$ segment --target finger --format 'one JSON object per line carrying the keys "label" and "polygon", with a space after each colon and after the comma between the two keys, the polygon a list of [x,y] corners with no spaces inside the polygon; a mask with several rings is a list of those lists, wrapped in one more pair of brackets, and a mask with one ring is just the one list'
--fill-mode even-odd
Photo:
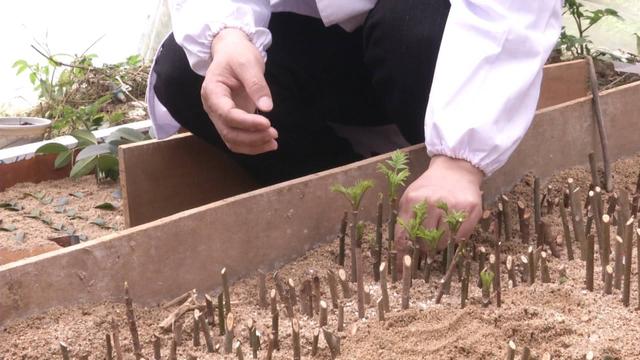
{"label": "finger", "polygon": [[248,131],[225,127],[223,125],[219,130],[221,137],[230,149],[237,152],[241,149],[244,149],[256,147],[260,147],[275,140],[277,137],[277,133],[275,129],[271,128],[261,131]]}
{"label": "finger", "polygon": [[270,140],[270,141],[261,145],[254,146],[242,145],[231,145],[227,144],[230,150],[234,152],[239,154],[252,155],[256,155],[268,152],[277,150],[279,144],[274,140]]}
{"label": "finger", "polygon": [[249,96],[254,102],[259,110],[267,112],[271,111],[273,107],[272,97],[268,86],[263,74],[262,69],[253,65],[252,63],[240,63],[239,69],[236,69],[236,73],[245,90]]}
{"label": "finger", "polygon": [[478,206],[474,206],[473,208],[468,209],[469,216],[465,220],[461,225],[458,234],[458,239],[468,239],[472,232],[473,232],[474,228],[481,216],[482,208]]}
{"label": "finger", "polygon": [[244,130],[257,131],[268,129],[272,124],[263,116],[255,114],[250,114],[238,108],[232,98],[230,89],[224,84],[220,82],[215,82],[202,91],[203,105],[212,120],[223,122],[226,126]]}

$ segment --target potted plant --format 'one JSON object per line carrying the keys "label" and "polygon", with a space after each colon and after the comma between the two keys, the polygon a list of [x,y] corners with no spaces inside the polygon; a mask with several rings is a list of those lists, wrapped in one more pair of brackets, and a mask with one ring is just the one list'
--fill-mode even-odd
{"label": "potted plant", "polygon": [[51,121],[47,119],[34,117],[0,117],[0,149],[10,147],[26,144],[42,140],[45,134],[51,126]]}

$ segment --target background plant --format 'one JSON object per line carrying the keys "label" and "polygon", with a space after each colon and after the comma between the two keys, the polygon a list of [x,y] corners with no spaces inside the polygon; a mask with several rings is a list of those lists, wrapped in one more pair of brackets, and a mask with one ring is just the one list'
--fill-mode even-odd
{"label": "background plant", "polygon": [[77,129],[94,130],[101,127],[120,123],[125,120],[124,104],[138,101],[143,98],[149,69],[141,60],[140,56],[134,55],[119,63],[96,66],[93,62],[97,55],[84,53],[80,55],[50,54],[38,47],[32,45],[33,49],[45,58],[46,64],[30,63],[24,60],[17,60],[13,66],[19,75],[25,73],[38,94],[39,104],[27,115],[47,118],[53,120],[52,135],[61,135]]}
{"label": "background plant", "polygon": [[57,154],[54,164],[55,169],[59,169],[73,163],[70,173],[70,177],[76,178],[87,175],[94,171],[97,181],[101,182],[108,179],[117,180],[119,176],[119,162],[117,156],[117,147],[122,144],[136,142],[148,139],[148,137],[140,132],[129,128],[124,127],[118,129],[108,136],[103,143],[99,143],[91,131],[82,129],[73,131],[71,135],[77,139],[77,146],[69,148],[62,144],[54,142],[48,143],[40,147],[36,150],[36,154]]}
{"label": "background plant", "polygon": [[575,23],[577,34],[573,34],[567,33],[566,28],[563,26],[558,45],[564,52],[569,54],[573,57],[579,57],[591,54],[591,46],[593,43],[589,38],[587,32],[595,25],[605,18],[610,17],[614,17],[622,20],[622,18],[615,9],[609,8],[605,8],[593,10],[586,9],[584,4],[577,0],[565,0],[564,5],[565,9],[563,14],[569,14]]}

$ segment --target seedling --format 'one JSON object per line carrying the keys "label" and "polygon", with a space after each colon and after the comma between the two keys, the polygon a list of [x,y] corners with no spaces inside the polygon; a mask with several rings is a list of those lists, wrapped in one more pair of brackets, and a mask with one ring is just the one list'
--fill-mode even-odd
{"label": "seedling", "polygon": [[70,177],[77,178],[95,172],[96,180],[101,182],[107,179],[117,180],[119,175],[118,166],[117,149],[119,145],[141,141],[150,138],[140,132],[130,128],[120,128],[112,133],[105,141],[101,144],[91,131],[82,129],[73,131],[71,134],[77,141],[77,145],[70,149],[59,143],[51,142],[41,146],[36,150],[36,154],[57,154],[54,164],[55,169],[63,168],[69,164],[74,163],[70,172]]}
{"label": "seedling", "polygon": [[387,196],[389,203],[389,214],[390,212],[388,227],[388,255],[387,262],[389,265],[389,273],[392,274],[396,273],[395,266],[395,259],[390,258],[392,251],[395,251],[394,245],[395,239],[395,229],[398,213],[398,200],[400,187],[405,186],[405,182],[409,176],[410,172],[407,165],[408,161],[408,154],[400,150],[396,150],[391,155],[390,159],[384,163],[378,164],[378,171],[383,174],[387,179],[389,191]]}
{"label": "seedling", "polygon": [[332,186],[331,191],[342,194],[349,202],[351,206],[352,214],[351,243],[351,280],[356,281],[357,277],[356,270],[355,248],[359,246],[357,237],[358,215],[362,199],[367,190],[368,190],[374,186],[373,180],[358,180],[353,186],[348,187],[338,184]]}
{"label": "seedling", "polygon": [[490,296],[492,284],[494,279],[495,275],[492,271],[487,268],[485,268],[480,274],[482,285],[482,306],[487,307],[491,304],[491,300]]}
{"label": "seedling", "polygon": [[[447,224],[449,229],[450,235],[447,247],[447,259],[446,268],[449,268],[451,264],[454,259],[454,250],[458,232],[462,224],[468,215],[463,211],[450,210],[448,206],[445,202],[440,201],[437,205],[438,208],[444,212],[444,219]],[[449,294],[450,282],[450,276],[444,285],[445,293]]]}
{"label": "seedling", "polygon": [[426,229],[423,224],[427,214],[427,204],[423,201],[413,206],[413,217],[406,221],[398,219],[399,224],[404,228],[411,243],[412,249],[412,256],[411,279],[416,277],[420,251],[419,240],[424,241],[429,248],[431,254],[436,248],[438,242],[444,232],[443,230],[435,229]]}

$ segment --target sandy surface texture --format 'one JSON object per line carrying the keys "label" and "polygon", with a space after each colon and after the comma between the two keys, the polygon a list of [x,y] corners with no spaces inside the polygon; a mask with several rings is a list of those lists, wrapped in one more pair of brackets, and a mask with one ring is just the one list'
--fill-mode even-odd
{"label": "sandy surface texture", "polygon": [[[0,231],[0,265],[27,256],[57,249],[61,246],[50,239],[75,234],[82,241],[95,238],[124,228],[120,194],[117,183],[97,184],[93,176],[87,176],[80,179],[66,179],[42,182],[37,184],[23,183],[16,185],[0,193],[0,203],[15,204],[14,211],[4,208],[0,209],[0,226],[6,231]],[[115,210],[102,210],[94,207],[107,202],[115,206]]]}
{"label": "sandy surface texture", "polygon": [[[508,289],[505,262],[508,256],[520,258],[531,244],[523,244],[518,235],[517,216],[513,208],[514,239],[504,241],[501,254],[502,306],[498,309],[494,292],[489,307],[482,307],[477,262],[472,263],[469,297],[466,308],[460,310],[460,282],[454,273],[450,295],[445,295],[440,305],[433,301],[442,277],[440,255],[434,261],[430,282],[414,278],[409,309],[401,310],[401,281],[389,286],[391,311],[385,315],[385,321],[379,321],[374,304],[380,298],[380,287],[372,278],[372,261],[367,240],[363,242],[365,289],[370,289],[372,301],[367,307],[365,319],[358,319],[355,284],[350,284],[353,296],[345,300],[339,286],[339,293],[344,309],[344,331],[337,331],[337,311],[331,304],[327,279],[328,270],[338,270],[335,260],[338,250],[338,241],[322,246],[278,270],[278,278],[285,281],[292,278],[299,296],[302,283],[317,274],[321,279],[321,298],[329,304],[328,328],[341,338],[341,359],[497,359],[504,358],[509,340],[516,342],[518,359],[524,346],[530,348],[535,359],[540,359],[546,351],[556,359],[582,359],[591,350],[597,359],[640,359],[640,318],[636,309],[640,303],[635,239],[632,259],[631,286],[631,307],[623,307],[621,300],[621,290],[614,289],[612,295],[604,295],[597,244],[595,262],[595,288],[592,293],[585,289],[585,262],[579,259],[578,243],[573,243],[577,260],[568,261],[564,246],[559,244],[560,258],[549,257],[551,283],[542,283],[539,271],[533,286],[522,281],[521,264],[517,263],[516,286]],[[59,341],[67,343],[74,358],[87,355],[89,359],[103,359],[105,355],[105,335],[111,332],[111,318],[118,325],[120,342],[128,360],[133,358],[132,344],[123,303],[105,303],[52,310],[44,314],[15,322],[0,330],[0,359],[43,359],[60,358]],[[251,319],[257,323],[258,332],[263,335],[259,358],[265,358],[266,335],[272,331],[270,310],[258,307],[257,275],[237,281],[231,288],[232,311],[236,320],[235,338],[240,341],[245,358],[251,358],[247,323]],[[153,359],[152,345],[154,334],[158,334],[162,340],[163,359],[168,357],[172,333],[160,331],[158,326],[176,307],[134,307],[144,355]],[[186,358],[189,353],[201,359],[235,358],[235,355],[208,354],[202,338],[200,346],[193,346],[193,314],[188,312],[178,323],[182,325],[182,343],[178,348],[178,358]],[[276,360],[293,358],[292,348],[291,323],[281,299],[278,299],[280,350],[273,353]],[[615,163],[615,187],[634,189],[640,167],[640,155]],[[311,317],[301,314],[299,297],[294,313],[300,324],[302,358],[311,358],[313,333],[319,326],[318,314]],[[583,202],[591,178],[587,169],[569,169],[550,179],[552,197],[560,195],[567,177],[572,177],[581,188],[579,195]],[[508,195],[513,200],[521,200],[531,207],[532,178],[528,176]],[[492,252],[494,245],[492,236],[478,233],[476,244]],[[554,236],[563,233],[557,209],[546,215],[552,222]],[[317,359],[331,359],[330,352],[321,334]],[[215,343],[222,346],[223,340],[216,326],[211,325]],[[273,274],[267,275],[267,290],[275,289]],[[346,273],[350,273],[350,258],[347,250]],[[217,292],[210,293],[216,300]]]}

